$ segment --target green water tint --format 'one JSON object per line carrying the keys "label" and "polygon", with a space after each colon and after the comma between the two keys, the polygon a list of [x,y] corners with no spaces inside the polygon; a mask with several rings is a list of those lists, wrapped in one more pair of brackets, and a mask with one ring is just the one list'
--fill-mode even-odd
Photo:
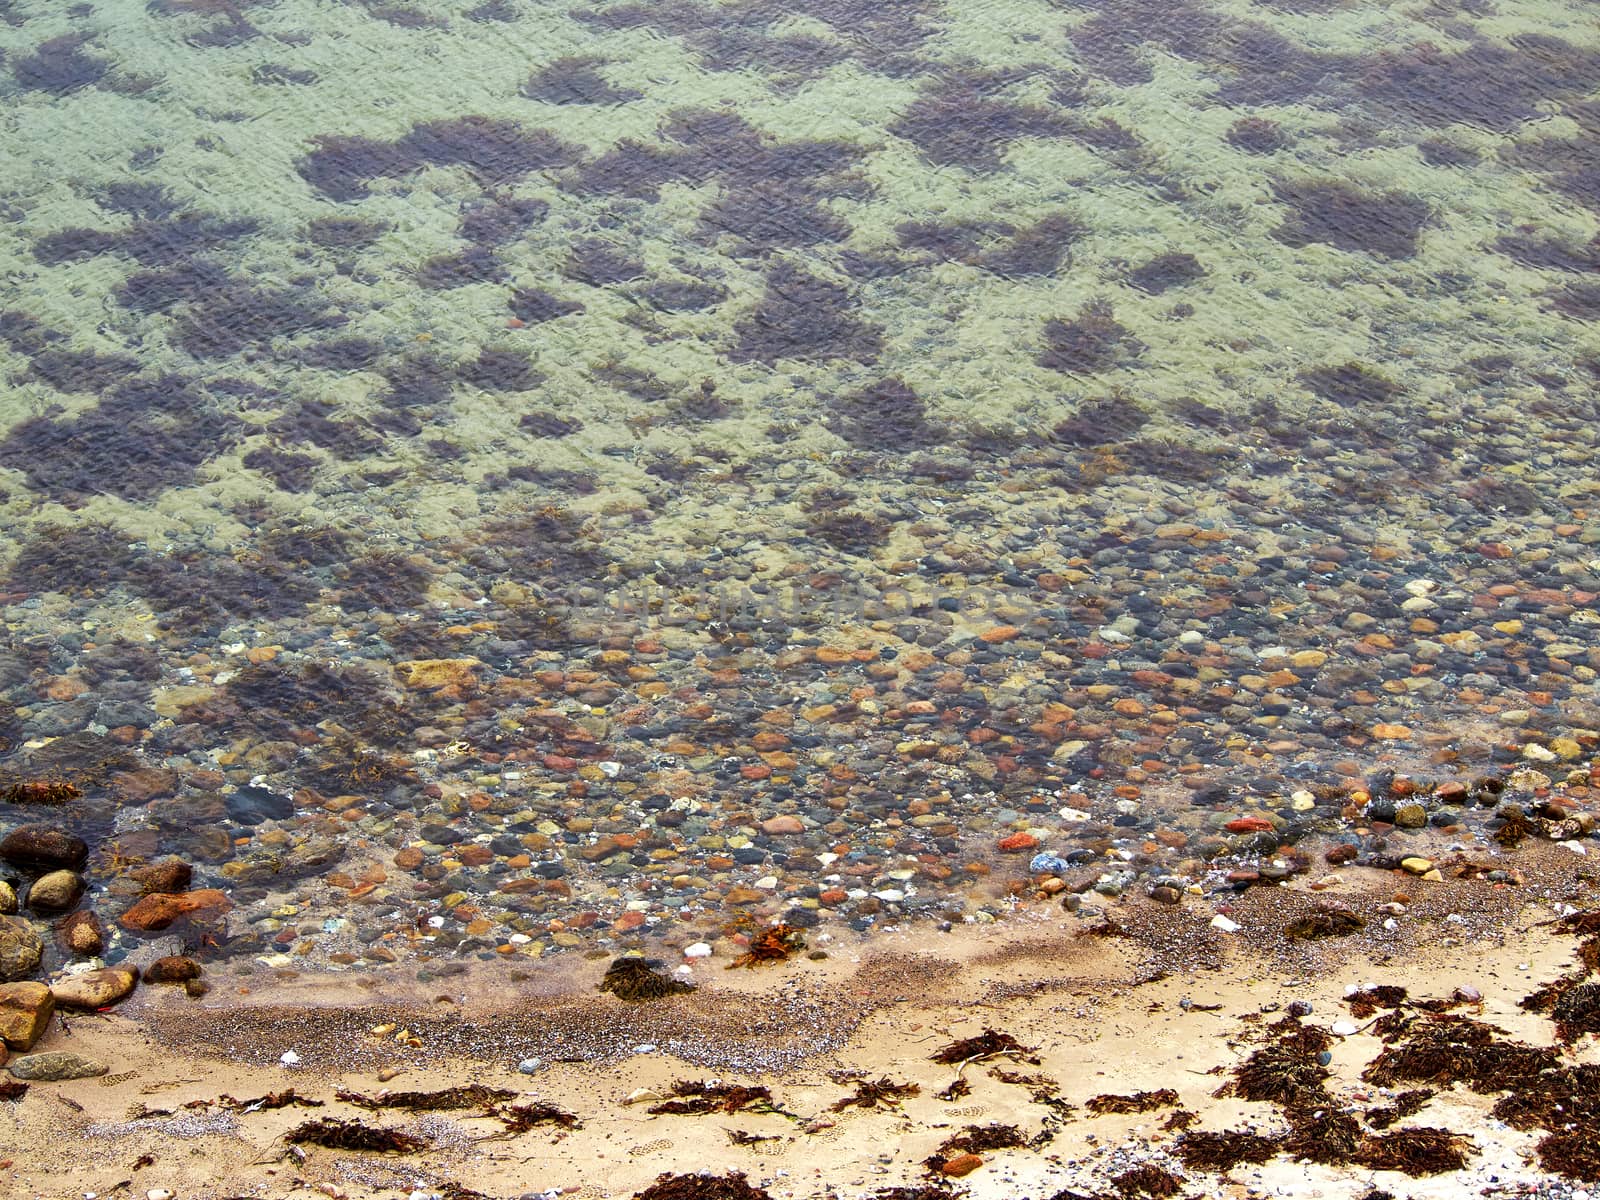
{"label": "green water tint", "polygon": [[[394,661],[474,655],[506,677],[585,655],[648,621],[536,600],[575,587],[674,597],[688,625],[674,652],[777,652],[790,634],[756,622],[710,626],[701,592],[829,569],[939,615],[935,590],[987,589],[989,623],[1044,613],[1048,648],[1139,617],[1122,602],[1145,591],[1180,614],[1251,585],[1300,645],[1336,641],[1346,608],[1308,609],[1303,583],[1249,561],[1321,542],[1390,546],[1394,585],[1421,574],[1469,596],[1498,581],[1594,589],[1595,283],[1600,43],[1582,5],[1110,4],[611,4],[129,0],[82,6],[15,0],[1,7],[5,394],[0,403],[0,538],[16,657],[10,741],[30,737],[36,679],[77,667],[87,640],[137,658],[142,682],[213,709],[146,735],[149,760],[174,752],[337,792],[411,787],[449,767],[408,762],[419,726],[462,732],[459,705],[395,691]],[[813,600],[786,613],[799,641],[918,639]],[[1264,535],[1220,563],[1152,534],[1176,519]],[[1083,556],[1082,596],[992,594]],[[1013,687],[1032,705],[1078,670],[1028,655]],[[1594,662],[1594,625],[1560,624],[1569,663]],[[1124,548],[1144,557],[1103,597],[1091,578]],[[1258,650],[1284,636],[1266,619],[1233,629],[1210,627]],[[1417,695],[1419,729],[1451,719],[1449,696]],[[619,674],[583,702],[598,711],[631,699]],[[196,651],[230,663],[222,678],[179,674]],[[272,665],[238,666],[243,643],[288,647]],[[1082,777],[1066,767],[1017,782],[1017,795]],[[489,763],[451,786],[503,786]],[[758,727],[741,711],[721,731],[734,741]],[[494,720],[464,718],[481,749]],[[1488,542],[1522,558],[1471,556]],[[544,745],[577,753],[569,730]]]}

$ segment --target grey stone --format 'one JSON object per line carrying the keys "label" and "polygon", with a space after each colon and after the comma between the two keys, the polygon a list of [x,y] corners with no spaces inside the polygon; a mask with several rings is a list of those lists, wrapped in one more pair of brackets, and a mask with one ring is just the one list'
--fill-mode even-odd
{"label": "grey stone", "polygon": [[56,1081],[100,1076],[107,1073],[108,1067],[103,1063],[72,1052],[54,1051],[18,1057],[9,1063],[8,1070],[14,1078],[32,1081]]}
{"label": "grey stone", "polygon": [[25,921],[10,916],[0,916],[0,983],[26,979],[36,971],[41,960],[43,946],[40,938]]}

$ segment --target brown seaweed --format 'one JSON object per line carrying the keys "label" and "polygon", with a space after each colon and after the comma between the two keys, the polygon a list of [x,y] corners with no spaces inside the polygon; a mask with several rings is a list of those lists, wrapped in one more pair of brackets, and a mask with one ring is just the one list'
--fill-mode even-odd
{"label": "brown seaweed", "polygon": [[1113,1188],[1123,1197],[1149,1196],[1159,1200],[1176,1194],[1183,1182],[1169,1171],[1153,1163],[1146,1163],[1113,1176],[1110,1181]]}
{"label": "brown seaweed", "polygon": [[390,1153],[411,1153],[427,1147],[429,1143],[423,1138],[392,1129],[368,1125],[358,1120],[323,1119],[304,1123],[288,1132],[284,1137],[292,1144],[309,1144],[339,1150]]}
{"label": "brown seaweed", "polygon": [[1400,1007],[1407,999],[1407,989],[1397,985],[1374,985],[1352,993],[1345,998],[1353,1015],[1359,1019],[1365,1019],[1371,1016],[1379,1009],[1392,1009]]}
{"label": "brown seaweed", "polygon": [[68,782],[51,780],[31,780],[0,787],[0,800],[21,805],[59,805],[83,796],[81,790]]}
{"label": "brown seaweed", "polygon": [[579,1129],[581,1125],[577,1117],[555,1105],[541,1101],[531,1101],[520,1104],[505,1105],[494,1110],[493,1115],[505,1125],[503,1134],[495,1136],[509,1136],[523,1133],[542,1125],[554,1125],[563,1129]]}
{"label": "brown seaweed", "polygon": [[673,978],[662,969],[660,961],[634,956],[624,956],[616,959],[610,964],[602,981],[596,986],[598,990],[609,992],[626,1002],[639,1003],[694,991],[694,985]]}
{"label": "brown seaweed", "polygon": [[896,1083],[886,1076],[873,1081],[863,1079],[854,1081],[855,1094],[841,1099],[830,1106],[829,1111],[840,1112],[852,1107],[869,1108],[883,1107],[897,1109],[905,1098],[919,1094],[921,1088],[915,1083]]}
{"label": "brown seaweed", "polygon": [[659,1103],[646,1110],[653,1115],[694,1115],[714,1113],[757,1112],[778,1112],[767,1087],[711,1083],[700,1081],[678,1081],[673,1085],[672,1094],[674,1098]]}
{"label": "brown seaweed", "polygon": [[632,1200],[771,1200],[768,1192],[750,1185],[743,1173],[733,1172],[724,1176],[692,1174],[662,1174],[651,1186],[635,1194]]}
{"label": "brown seaweed", "polygon": [[802,934],[798,928],[785,924],[778,924],[769,927],[751,939],[748,950],[730,963],[727,969],[756,966],[784,961],[793,953],[807,947]]}
{"label": "brown seaweed", "polygon": [[1142,1091],[1126,1095],[1102,1094],[1092,1098],[1085,1104],[1088,1111],[1096,1115],[1141,1113],[1178,1104],[1178,1093],[1169,1087],[1150,1091]]}
{"label": "brown seaweed", "polygon": [[518,1094],[514,1091],[477,1084],[470,1084],[433,1091],[382,1092],[372,1096],[340,1088],[335,1094],[338,1100],[371,1110],[397,1108],[412,1111],[446,1111],[473,1108],[490,1108],[499,1103],[513,1099]]}
{"label": "brown seaweed", "polygon": [[1311,940],[1347,936],[1363,928],[1365,924],[1365,919],[1345,909],[1318,907],[1308,914],[1288,923],[1284,928],[1285,935],[1292,940]]}
{"label": "brown seaweed", "polygon": [[1001,1056],[1038,1066],[1039,1060],[1032,1055],[1032,1051],[1008,1033],[986,1028],[981,1034],[949,1043],[930,1057],[932,1062],[948,1065],[971,1062],[985,1063]]}
{"label": "brown seaweed", "polygon": [[1242,1163],[1262,1164],[1268,1161],[1278,1152],[1279,1144],[1274,1139],[1242,1130],[1185,1132],[1177,1141],[1175,1151],[1185,1166],[1193,1169],[1217,1172],[1230,1170]]}
{"label": "brown seaweed", "polygon": [[1571,1178],[1589,1181],[1600,1181],[1600,1143],[1596,1142],[1591,1128],[1547,1136],[1538,1143],[1536,1150],[1541,1167],[1545,1170]]}
{"label": "brown seaweed", "polygon": [[1364,1138],[1356,1150],[1355,1161],[1371,1169],[1401,1171],[1414,1177],[1461,1169],[1474,1149],[1469,1139],[1445,1129],[1419,1126]]}

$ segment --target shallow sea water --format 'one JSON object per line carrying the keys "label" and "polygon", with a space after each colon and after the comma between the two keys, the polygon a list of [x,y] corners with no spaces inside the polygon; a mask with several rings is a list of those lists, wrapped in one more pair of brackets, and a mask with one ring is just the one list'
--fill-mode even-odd
{"label": "shallow sea water", "polygon": [[1594,472],[1600,372],[1600,29],[1583,3],[858,3],[445,3],[309,0],[0,1],[0,262],[6,283],[0,314],[0,785],[64,780],[84,794],[61,808],[0,802],[0,829],[45,820],[87,837],[91,903],[110,925],[142,886],[126,872],[176,854],[232,907],[180,928],[191,949],[328,965],[418,956],[537,956],[596,944],[685,943],[780,916],[798,926],[989,919],[1040,851],[1066,857],[1034,874],[1089,872],[1110,891],[1229,887],[1228,871],[1303,869],[1292,848],[1345,838],[1372,861],[1427,844],[1427,829],[1384,837],[1394,770],[1446,838],[1483,825],[1503,785],[1589,797],[1600,726],[1600,481]]}

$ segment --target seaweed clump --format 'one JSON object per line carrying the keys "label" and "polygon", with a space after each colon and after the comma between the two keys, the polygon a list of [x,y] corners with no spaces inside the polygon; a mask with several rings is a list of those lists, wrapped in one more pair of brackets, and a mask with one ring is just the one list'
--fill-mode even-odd
{"label": "seaweed clump", "polygon": [[1179,1099],[1176,1091],[1168,1087],[1151,1091],[1142,1091],[1126,1095],[1102,1094],[1089,1099],[1085,1106],[1094,1115],[1145,1113],[1162,1107],[1175,1106]]}
{"label": "seaweed clump", "polygon": [[795,952],[807,948],[801,930],[796,927],[780,923],[767,928],[751,939],[747,951],[730,963],[727,969],[751,967],[785,961]]}
{"label": "seaweed clump", "polygon": [[663,1174],[649,1187],[635,1194],[632,1200],[771,1200],[770,1193],[749,1184],[743,1173],[733,1172],[723,1176],[696,1174]]}
{"label": "seaweed clump", "polygon": [[1387,1045],[1363,1072],[1362,1079],[1379,1086],[1391,1086],[1401,1080],[1443,1085],[1459,1081],[1480,1092],[1493,1092],[1529,1086],[1542,1074],[1560,1065],[1557,1051],[1501,1039],[1497,1028],[1464,1016],[1422,1014],[1420,1018],[1395,1013],[1378,1023]]}
{"label": "seaweed clump", "polygon": [[768,272],[763,295],[754,310],[735,326],[736,343],[727,355],[734,362],[760,362],[771,366],[786,358],[810,361],[837,358],[871,362],[882,347],[882,328],[859,320],[853,315],[854,299],[846,288],[817,276],[792,263],[780,260]]}
{"label": "seaweed clump", "polygon": [[1417,253],[1417,240],[1431,213],[1426,203],[1419,198],[1396,192],[1370,194],[1342,181],[1307,181],[1279,184],[1275,189],[1278,200],[1291,208],[1294,214],[1275,233],[1279,240],[1295,248],[1319,242],[1347,252],[1364,252],[1383,259],[1408,259]]}
{"label": "seaweed clump", "polygon": [[1175,1195],[1182,1185],[1182,1181],[1168,1170],[1153,1163],[1146,1163],[1113,1176],[1110,1181],[1114,1189],[1123,1197],[1148,1196],[1160,1200]]}
{"label": "seaweed clump", "polygon": [[423,1138],[396,1130],[372,1126],[358,1120],[346,1120],[324,1118],[301,1124],[287,1133],[284,1138],[292,1144],[309,1144],[339,1150],[406,1154],[425,1148],[430,1144]]}
{"label": "seaweed clump", "polygon": [[1243,1131],[1230,1130],[1226,1131],[1192,1131],[1184,1133],[1176,1143],[1175,1152],[1186,1167],[1192,1169],[1219,1172],[1230,1170],[1242,1163],[1262,1164],[1270,1160],[1278,1151],[1278,1143],[1271,1138]]}
{"label": "seaweed clump", "polygon": [[1469,1140],[1448,1130],[1429,1127],[1404,1129],[1364,1138],[1356,1150],[1355,1162],[1370,1169],[1400,1171],[1414,1177],[1458,1170],[1465,1166],[1473,1147]]}
{"label": "seaweed clump", "polygon": [[1284,928],[1285,935],[1292,940],[1315,940],[1347,936],[1360,930],[1366,925],[1365,919],[1354,913],[1341,908],[1317,907],[1310,912],[1286,924]]}
{"label": "seaweed clump", "polygon": [[875,1080],[859,1079],[852,1082],[856,1093],[841,1099],[829,1107],[830,1112],[841,1112],[852,1107],[869,1108],[880,1107],[898,1109],[905,1098],[919,1094],[921,1088],[915,1083],[897,1083],[886,1076]]}
{"label": "seaweed clump", "polygon": [[743,1111],[765,1113],[778,1113],[769,1089],[763,1086],[750,1086],[699,1081],[678,1081],[672,1086],[672,1099],[665,1100],[646,1110],[653,1115],[701,1115],[715,1113],[729,1114]]}
{"label": "seaweed clump", "polygon": [[1112,304],[1103,300],[1093,300],[1084,305],[1075,318],[1069,320],[1056,318],[1046,321],[1044,328],[1044,348],[1037,357],[1038,365],[1071,374],[1095,374],[1111,368],[1125,357],[1136,357],[1143,352],[1144,346],[1131,336],[1128,329],[1116,321]]}
{"label": "seaweed clump", "polygon": [[1040,1062],[1032,1053],[1031,1049],[1020,1042],[1011,1034],[986,1028],[981,1034],[951,1042],[929,1057],[932,1062],[947,1065],[988,1062],[1000,1057],[1036,1065]]}
{"label": "seaweed clump", "polygon": [[609,992],[624,1001],[636,1003],[694,991],[694,985],[673,978],[662,969],[659,961],[630,955],[617,958],[609,966],[602,981],[596,985],[597,990]]}

